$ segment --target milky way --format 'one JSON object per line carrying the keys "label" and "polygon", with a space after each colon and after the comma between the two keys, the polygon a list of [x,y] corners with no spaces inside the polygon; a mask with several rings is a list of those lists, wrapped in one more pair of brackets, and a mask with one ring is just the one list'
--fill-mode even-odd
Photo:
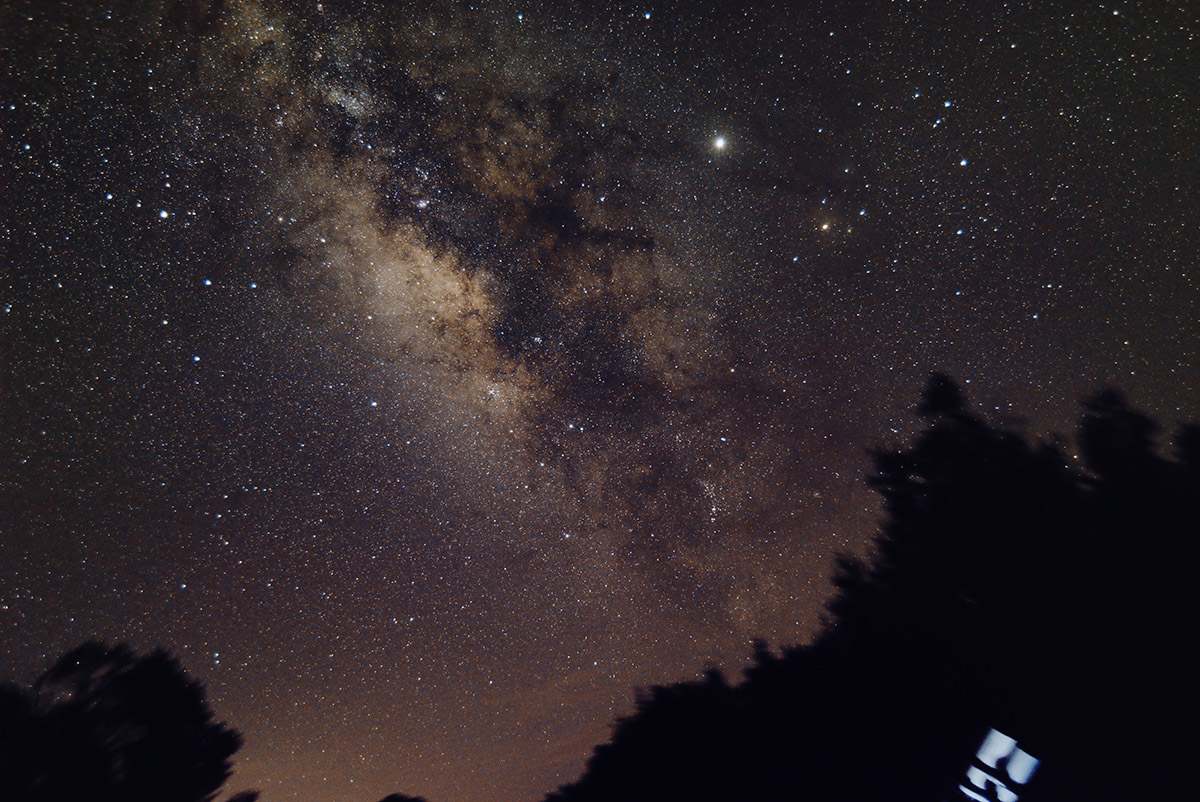
{"label": "milky way", "polygon": [[865,547],[877,513],[863,480],[869,448],[911,436],[916,389],[933,369],[955,374],[988,413],[1040,433],[1069,428],[1079,396],[1112,382],[1165,422],[1197,416],[1196,148],[1197,21],[1181,7],[1049,5],[984,11],[889,4],[754,4],[288,3],[230,2],[13,4],[2,12],[5,64],[4,500],[0,626],[6,676],[26,677],[78,641],[96,636],[171,649],[207,684],[217,710],[246,736],[233,783],[275,800],[374,800],[395,789],[443,802],[533,799],[571,778],[640,685],[694,676],[712,664],[736,671],[755,638],[797,644],[818,626],[834,554]]}

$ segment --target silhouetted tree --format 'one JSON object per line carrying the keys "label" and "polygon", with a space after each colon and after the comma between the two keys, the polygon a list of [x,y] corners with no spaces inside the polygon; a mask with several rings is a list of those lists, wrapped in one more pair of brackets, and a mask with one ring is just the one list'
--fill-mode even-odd
{"label": "silhouetted tree", "polygon": [[1185,759],[1183,743],[1159,722],[1189,699],[1197,663],[1190,650],[1196,598],[1194,576],[1200,528],[1200,427],[1184,426],[1176,440],[1177,462],[1155,450],[1155,424],[1109,389],[1086,401],[1077,440],[1082,461],[1055,444],[1035,443],[977,417],[951,379],[935,374],[916,410],[927,426],[908,448],[876,451],[872,485],[883,499],[884,517],[870,558],[839,557],[825,626],[812,645],[774,654],[761,643],[737,687],[714,678],[643,693],[635,714],[617,723],[611,742],[596,749],[582,778],[548,797],[553,802],[689,799],[903,800],[935,802],[952,794],[989,726],[1011,735],[1044,764],[1021,798],[1107,800],[1167,797]]}
{"label": "silhouetted tree", "polygon": [[227,802],[256,802],[259,796],[259,792],[255,791],[241,791],[228,798]]}
{"label": "silhouetted tree", "polygon": [[[232,771],[230,760],[242,741],[235,731],[214,720],[199,682],[187,676],[177,661],[161,649],[139,658],[126,645],[109,646],[92,640],[66,654],[27,690],[8,684],[0,688],[0,799],[22,802],[210,802]],[[234,797],[237,802],[253,802],[257,792],[244,792]]]}

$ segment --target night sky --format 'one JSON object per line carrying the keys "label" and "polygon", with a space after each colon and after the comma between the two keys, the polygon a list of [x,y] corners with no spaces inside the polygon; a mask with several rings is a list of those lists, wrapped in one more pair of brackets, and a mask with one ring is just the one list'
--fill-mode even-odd
{"label": "night sky", "polygon": [[1080,398],[1110,383],[1167,426],[1200,416],[1200,77],[1200,11],[1191,3],[648,2],[14,1],[0,9],[0,220],[3,248],[0,294],[0,676],[24,681],[90,636],[172,651],[206,684],[215,710],[246,737],[230,788],[260,788],[263,802],[371,802],[394,790],[445,802],[530,802],[572,778],[640,686],[696,677],[710,664],[736,672],[758,636],[776,646],[804,642],[819,624],[835,554],[865,549],[878,521],[867,450],[912,436],[919,389],[935,369],[953,375],[988,415],[1037,435],[1072,431]]}

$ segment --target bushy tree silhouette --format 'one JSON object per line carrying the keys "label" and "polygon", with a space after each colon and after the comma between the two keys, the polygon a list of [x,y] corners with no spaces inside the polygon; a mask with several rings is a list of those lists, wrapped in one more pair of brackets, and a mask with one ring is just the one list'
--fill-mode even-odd
{"label": "bushy tree silhouette", "polygon": [[1043,764],[1021,798],[1112,800],[1170,794],[1184,746],[1159,721],[1187,697],[1197,665],[1186,646],[1196,599],[1193,576],[1200,525],[1200,429],[1185,425],[1176,441],[1177,461],[1155,451],[1155,425],[1112,390],[1088,399],[1077,439],[1082,461],[1060,446],[1033,442],[972,414],[959,388],[948,377],[935,375],[916,410],[927,425],[909,448],[876,451],[872,485],[883,498],[884,517],[870,560],[843,556],[837,562],[825,626],[812,645],[774,655],[761,643],[741,685],[730,686],[717,676],[644,694],[635,713],[617,724],[612,740],[595,751],[582,778],[548,797],[554,802],[727,798],[934,801],[951,796],[989,726],[1012,735]]}
{"label": "bushy tree silhouette", "polygon": [[[214,720],[199,682],[189,677],[175,659],[161,650],[137,657],[126,645],[110,646],[93,640],[67,653],[27,690],[10,684],[0,687],[0,798],[17,802],[204,802],[212,801],[231,772],[230,760],[242,741],[235,731]],[[241,802],[253,802],[258,794],[245,791],[233,798]]]}

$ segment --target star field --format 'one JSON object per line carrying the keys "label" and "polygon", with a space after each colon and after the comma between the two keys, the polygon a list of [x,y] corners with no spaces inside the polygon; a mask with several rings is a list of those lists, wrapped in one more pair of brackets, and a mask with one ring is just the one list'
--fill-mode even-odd
{"label": "star field", "polygon": [[264,802],[374,800],[396,790],[441,802],[533,800],[574,777],[640,686],[698,676],[709,664],[737,671],[757,638],[799,644],[818,626],[836,552],[865,549],[879,514],[864,480],[870,447],[910,437],[917,392],[932,370],[956,376],[984,411],[1036,434],[1070,430],[1080,397],[1110,383],[1167,425],[1200,414],[1197,152],[1200,20],[1188,3],[839,3],[197,2],[8,3],[0,12],[4,264],[1,311],[0,674],[25,679],[89,636],[170,649],[206,684],[216,711],[246,737],[230,788],[259,787]]}

